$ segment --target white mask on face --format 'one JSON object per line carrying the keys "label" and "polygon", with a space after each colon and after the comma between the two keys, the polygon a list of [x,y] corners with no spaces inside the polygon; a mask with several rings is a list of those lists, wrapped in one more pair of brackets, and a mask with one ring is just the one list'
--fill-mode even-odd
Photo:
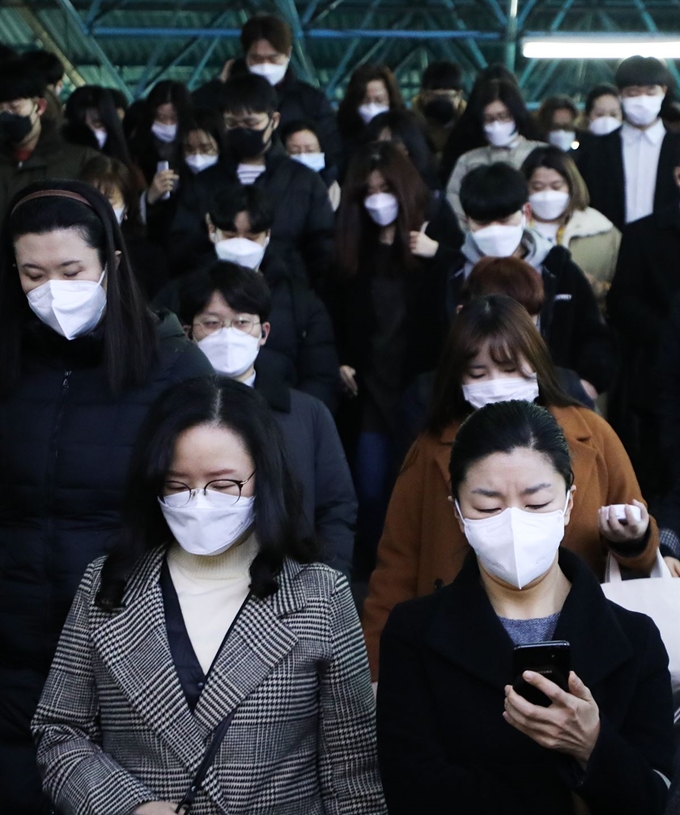
{"label": "white mask on face", "polygon": [[589,129],[592,134],[599,136],[603,136],[613,132],[621,126],[621,121],[615,117],[611,116],[601,116],[591,121],[589,125]]}
{"label": "white mask on face", "polygon": [[463,384],[462,389],[465,400],[475,409],[479,409],[488,404],[513,400],[521,400],[533,403],[539,396],[539,390],[536,375],[534,374],[529,377],[507,377]]}
{"label": "white mask on face", "polygon": [[537,217],[545,221],[553,221],[559,219],[564,213],[568,205],[570,197],[568,192],[553,190],[544,190],[544,191],[531,194],[529,200],[532,210]]}
{"label": "white mask on face", "polygon": [[526,219],[523,215],[520,224],[516,225],[493,224],[472,233],[472,237],[479,250],[484,256],[499,257],[511,257],[519,246],[526,226]]}
{"label": "white mask on face", "polygon": [[106,306],[106,293],[101,284],[107,270],[104,270],[98,281],[51,280],[28,292],[27,297],[29,307],[43,322],[59,334],[70,340],[92,331],[100,322]]}
{"label": "white mask on face", "polygon": [[325,167],[325,153],[321,152],[316,153],[304,153],[291,155],[290,157],[308,167],[316,172],[322,171]]}
{"label": "white mask on face", "polygon": [[649,96],[648,94],[635,97],[623,97],[622,104],[625,115],[629,122],[634,125],[644,127],[649,125],[657,119],[659,115],[664,97],[660,95]]}
{"label": "white mask on face", "polygon": [[199,489],[187,505],[187,492],[158,499],[164,517],[177,543],[186,551],[192,554],[208,556],[221,554],[230,548],[238,541],[254,522],[254,497],[242,497],[234,504],[233,497],[209,490],[207,496]]}
{"label": "white mask on face", "polygon": [[505,122],[499,122],[497,121],[483,127],[487,139],[490,144],[496,147],[506,147],[510,146],[517,136],[517,129],[515,121]]}
{"label": "white mask on face", "polygon": [[237,378],[246,373],[253,365],[259,353],[261,337],[257,337],[232,327],[219,329],[198,342],[198,346],[205,354],[217,372],[222,373],[231,378]]}
{"label": "white mask on face", "polygon": [[91,129],[96,138],[100,150],[103,148],[107,140],[107,130],[104,128],[96,128],[92,127]]}
{"label": "white mask on face", "polygon": [[392,193],[377,193],[366,197],[364,205],[371,219],[378,225],[383,227],[392,224],[397,218],[399,210],[399,204],[397,199]]}
{"label": "white mask on face", "polygon": [[564,517],[569,498],[568,493],[563,510],[548,512],[529,512],[516,507],[510,507],[495,515],[481,519],[464,519],[459,504],[455,502],[457,510],[463,521],[466,538],[480,561],[489,573],[519,589],[524,588],[550,569],[565,533]]}
{"label": "white mask on face", "polygon": [[565,152],[569,151],[576,138],[576,132],[572,130],[559,129],[552,131],[548,134],[548,142],[552,145],[557,147],[561,150]]}
{"label": "white mask on face", "polygon": [[170,143],[174,141],[177,135],[178,128],[177,124],[165,124],[154,121],[151,128],[152,133],[161,141],[165,143]]}
{"label": "white mask on face", "polygon": [[264,256],[267,247],[269,243],[268,236],[264,245],[251,240],[243,238],[235,238],[219,241],[215,243],[215,250],[219,260],[228,261],[251,269],[258,270]]}
{"label": "white mask on face", "polygon": [[114,213],[119,224],[122,224],[125,216],[126,208],[124,205],[121,207],[113,207]]}
{"label": "white mask on face", "polygon": [[283,79],[288,69],[290,60],[286,59],[285,63],[281,65],[268,62],[256,65],[248,66],[249,72],[256,75],[264,77],[272,86],[278,85]]}
{"label": "white mask on face", "polygon": [[381,114],[389,111],[389,105],[374,103],[370,103],[368,104],[363,104],[358,108],[358,112],[365,124],[368,124],[372,119]]}
{"label": "white mask on face", "polygon": [[219,157],[215,155],[199,154],[185,156],[185,161],[194,174],[198,174],[205,169],[215,165],[218,161]]}

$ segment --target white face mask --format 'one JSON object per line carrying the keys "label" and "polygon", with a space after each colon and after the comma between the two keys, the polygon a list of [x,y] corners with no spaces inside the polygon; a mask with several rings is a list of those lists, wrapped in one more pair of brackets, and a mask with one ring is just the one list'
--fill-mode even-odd
{"label": "white face mask", "polygon": [[122,224],[125,216],[126,208],[124,205],[121,207],[113,207],[114,213],[119,224]]}
{"label": "white face mask", "polygon": [[235,504],[232,497],[208,489],[207,496],[199,489],[187,505],[187,492],[158,499],[164,517],[177,543],[186,551],[192,554],[209,556],[221,554],[230,548],[238,541],[254,522],[254,497],[241,497]]}
{"label": "white face mask", "polygon": [[174,141],[177,135],[178,128],[177,124],[165,124],[154,121],[151,128],[152,133],[161,141],[165,143],[170,143]]}
{"label": "white face mask", "polygon": [[325,167],[325,153],[321,152],[316,153],[307,153],[295,154],[290,156],[293,160],[297,161],[308,167],[316,172],[322,171]]}
{"label": "white face mask", "polygon": [[548,512],[530,512],[512,506],[495,515],[481,519],[464,519],[459,504],[455,502],[459,515],[463,521],[466,538],[480,561],[489,573],[521,590],[550,569],[565,533],[564,517],[569,499],[568,493],[563,510]]}
{"label": "white face mask", "polygon": [[248,66],[249,72],[256,75],[264,77],[272,86],[278,85],[283,79],[288,69],[290,60],[286,59],[285,63],[281,65],[267,62],[265,63]]}
{"label": "white face mask", "polygon": [[569,193],[563,191],[551,190],[544,190],[544,191],[531,194],[529,200],[532,210],[537,217],[545,221],[553,221],[559,219],[564,213],[568,205],[570,198]]}
{"label": "white face mask", "polygon": [[589,125],[589,129],[592,134],[599,136],[603,136],[613,132],[621,126],[621,121],[615,117],[609,116],[601,116],[591,121]]}
{"label": "white face mask", "polygon": [[376,193],[365,198],[364,205],[369,215],[374,222],[380,226],[387,226],[393,223],[397,218],[399,210],[399,204],[397,199],[392,193]]}
{"label": "white face mask", "polygon": [[472,233],[472,237],[479,250],[484,256],[499,257],[511,257],[519,246],[526,226],[526,219],[523,215],[520,224],[516,225],[493,224]]}
{"label": "white face mask", "polygon": [[552,131],[548,135],[548,142],[552,145],[557,147],[561,150],[565,152],[569,151],[576,138],[576,131],[561,129]]}
{"label": "white face mask", "polygon": [[662,95],[642,95],[635,97],[624,97],[622,100],[623,109],[626,117],[631,124],[644,127],[649,125],[658,118],[664,98]]}
{"label": "white face mask", "polygon": [[487,380],[462,385],[463,394],[465,399],[473,408],[478,409],[488,404],[513,400],[521,400],[533,403],[539,396],[539,390],[536,375],[534,374],[529,377],[512,377]]}
{"label": "white face mask", "polygon": [[487,139],[490,144],[496,147],[506,147],[510,146],[517,136],[517,129],[515,121],[505,122],[499,122],[497,121],[483,127]]}
{"label": "white face mask", "polygon": [[203,154],[193,154],[185,157],[185,161],[194,174],[197,174],[204,170],[214,165],[218,162],[219,156]]}
{"label": "white face mask", "polygon": [[198,346],[205,354],[217,372],[222,373],[231,378],[237,378],[246,373],[254,364],[259,352],[261,337],[256,337],[233,327],[223,328],[211,334],[198,342]]}
{"label": "white face mask", "polygon": [[269,243],[269,238],[266,239],[265,245],[263,245],[251,240],[243,238],[234,238],[215,242],[215,248],[216,254],[220,260],[227,261],[256,270],[258,270],[264,256],[267,247]]}
{"label": "white face mask", "polygon": [[107,140],[107,130],[104,128],[96,128],[92,127],[91,129],[96,138],[100,150],[103,148]]}
{"label": "white face mask", "polygon": [[374,103],[367,104],[362,104],[358,109],[358,113],[366,125],[375,117],[390,110],[389,105]]}
{"label": "white face mask", "polygon": [[92,331],[100,322],[106,306],[106,293],[101,284],[107,270],[104,270],[98,281],[51,280],[28,292],[27,299],[31,310],[47,325],[59,334],[70,340]]}

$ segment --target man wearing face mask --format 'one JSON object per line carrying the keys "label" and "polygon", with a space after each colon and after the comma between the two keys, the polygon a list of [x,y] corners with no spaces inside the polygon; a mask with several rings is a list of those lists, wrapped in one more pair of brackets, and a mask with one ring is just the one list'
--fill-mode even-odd
{"label": "man wearing face mask", "polygon": [[191,189],[180,191],[178,207],[172,230],[173,253],[176,263],[191,265],[197,253],[210,250],[210,241],[204,223],[214,192],[238,181],[245,185],[253,184],[268,194],[275,206],[271,240],[289,252],[292,248],[302,261],[308,280],[320,285],[325,276],[331,258],[334,229],[334,218],[326,188],[316,172],[287,156],[277,134],[281,118],[276,109],[276,94],[270,83],[262,77],[250,74],[234,77],[224,84],[221,108],[227,132],[227,151],[223,161],[197,175]]}
{"label": "man wearing face mask", "polygon": [[593,399],[610,387],[616,368],[616,356],[611,336],[601,316],[590,284],[565,247],[553,245],[549,240],[527,225],[531,215],[527,182],[521,172],[503,162],[477,168],[466,176],[461,187],[460,199],[469,231],[461,250],[462,256],[458,266],[449,277],[447,309],[452,318],[460,302],[464,284],[476,263],[484,257],[518,257],[531,265],[542,276],[545,292],[545,302],[539,318],[539,327],[549,347],[556,365],[575,370],[581,378],[586,393]]}
{"label": "man wearing face mask", "polygon": [[[217,192],[210,204],[206,219],[211,242],[210,250],[198,258],[194,268],[206,268],[219,258],[251,269],[263,277],[271,291],[272,304],[271,315],[272,330],[259,358],[259,366],[265,366],[289,385],[318,398],[333,412],[337,401],[337,374],[339,363],[331,321],[325,306],[303,281],[291,261],[270,245],[270,237],[274,216],[272,203],[264,192],[253,185],[247,187],[236,184]],[[174,281],[158,295],[154,303],[176,313],[179,309],[179,292],[185,277]]]}
{"label": "man wearing face mask", "polygon": [[49,178],[72,179],[78,178],[86,162],[97,155],[94,150],[66,143],[62,139],[54,122],[44,117],[46,107],[44,79],[24,60],[20,59],[3,64],[0,74],[0,219],[4,217],[8,203],[17,192],[31,183]]}
{"label": "man wearing face mask", "polygon": [[277,109],[281,116],[281,126],[302,119],[311,120],[325,148],[329,165],[337,165],[342,157],[342,146],[335,119],[335,114],[327,97],[322,91],[299,79],[290,63],[294,44],[293,32],[285,21],[273,15],[258,14],[246,22],[241,32],[240,40],[244,56],[235,60],[231,58],[224,66],[219,76],[196,90],[193,95],[195,107],[219,108],[223,84],[232,76],[249,73],[264,77],[275,89],[278,100]]}
{"label": "man wearing face mask", "polygon": [[616,72],[616,83],[620,91],[624,117],[623,127],[609,134],[596,139],[588,139],[577,157],[579,168],[589,189],[592,206],[604,214],[620,229],[626,224],[647,216],[675,202],[677,193],[673,178],[673,163],[680,147],[680,134],[667,132],[660,117],[660,113],[670,82],[668,70],[657,58],[635,56],[623,61]]}
{"label": "man wearing face mask", "polygon": [[218,261],[209,268],[185,281],[180,294],[179,314],[187,332],[206,355],[217,371],[256,389],[269,404],[280,427],[303,493],[303,510],[305,522],[323,544],[325,562],[349,576],[352,564],[357,504],[349,468],[332,416],[323,404],[313,396],[290,388],[269,366],[260,364],[260,354],[270,335],[271,295],[264,280],[250,270],[232,263]]}
{"label": "man wearing face mask", "polygon": [[445,145],[464,108],[462,74],[460,66],[456,63],[443,60],[430,63],[423,73],[420,92],[413,102],[413,109],[424,119],[429,143],[438,161],[440,160]]}

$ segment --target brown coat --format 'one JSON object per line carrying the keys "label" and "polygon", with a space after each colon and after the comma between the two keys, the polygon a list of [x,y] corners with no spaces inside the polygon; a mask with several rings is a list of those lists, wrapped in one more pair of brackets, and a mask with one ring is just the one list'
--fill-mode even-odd
{"label": "brown coat", "polygon": [[[436,585],[452,583],[470,548],[455,518],[452,504],[448,501],[449,491],[448,467],[451,447],[460,423],[456,422],[446,429],[438,439],[428,434],[420,435],[407,455],[390,501],[383,534],[379,545],[377,566],[372,575],[363,615],[363,624],[373,679],[377,682],[380,635],[390,612],[397,603],[432,593]],[[639,486],[628,456],[616,434],[606,421],[590,410],[578,407],[550,408],[562,428],[571,450],[575,480],[574,506],[563,542],[565,547],[581,555],[602,580],[607,554],[606,542],[600,537],[598,527],[598,509],[605,505],[642,500]],[[628,567],[642,571],[650,571],[658,545],[658,527],[652,518],[648,543],[643,553],[633,558],[617,558]]]}

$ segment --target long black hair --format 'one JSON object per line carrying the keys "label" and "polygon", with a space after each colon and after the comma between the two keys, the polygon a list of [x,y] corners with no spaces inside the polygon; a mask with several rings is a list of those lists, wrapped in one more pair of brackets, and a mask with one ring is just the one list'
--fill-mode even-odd
{"label": "long black hair", "polygon": [[[129,388],[142,385],[147,381],[157,352],[157,335],[154,317],[142,294],[130,265],[124,240],[114,212],[108,201],[97,189],[82,181],[42,181],[27,186],[11,200],[4,223],[2,245],[0,249],[0,393],[10,393],[21,376],[23,339],[26,322],[32,314],[21,286],[15,260],[14,243],[19,237],[29,234],[45,234],[55,230],[76,229],[88,245],[98,251],[101,264],[107,271],[106,310],[102,321],[105,365],[111,391],[116,395]],[[41,195],[25,200],[37,193]]]}
{"label": "long black hair", "polygon": [[130,166],[131,161],[122,123],[119,117],[115,100],[109,89],[93,85],[85,85],[74,90],[66,103],[64,112],[66,123],[63,133],[66,140],[100,150],[99,145],[87,122],[88,111],[95,110],[107,133],[107,138],[101,152]]}
{"label": "long black hair", "polygon": [[133,452],[123,506],[123,526],[120,541],[105,562],[97,603],[101,608],[112,609],[120,605],[128,579],[139,559],[156,547],[170,544],[172,537],[157,499],[163,488],[179,435],[189,429],[203,425],[229,429],[241,439],[253,461],[256,477],[255,504],[255,529],[260,550],[251,567],[251,592],[262,599],[278,590],[277,576],[287,556],[301,563],[313,562],[317,555],[315,541],[301,535],[301,492],[287,456],[282,435],[266,403],[253,389],[226,377],[215,375],[175,385],[160,396],[153,405],[142,428]]}

